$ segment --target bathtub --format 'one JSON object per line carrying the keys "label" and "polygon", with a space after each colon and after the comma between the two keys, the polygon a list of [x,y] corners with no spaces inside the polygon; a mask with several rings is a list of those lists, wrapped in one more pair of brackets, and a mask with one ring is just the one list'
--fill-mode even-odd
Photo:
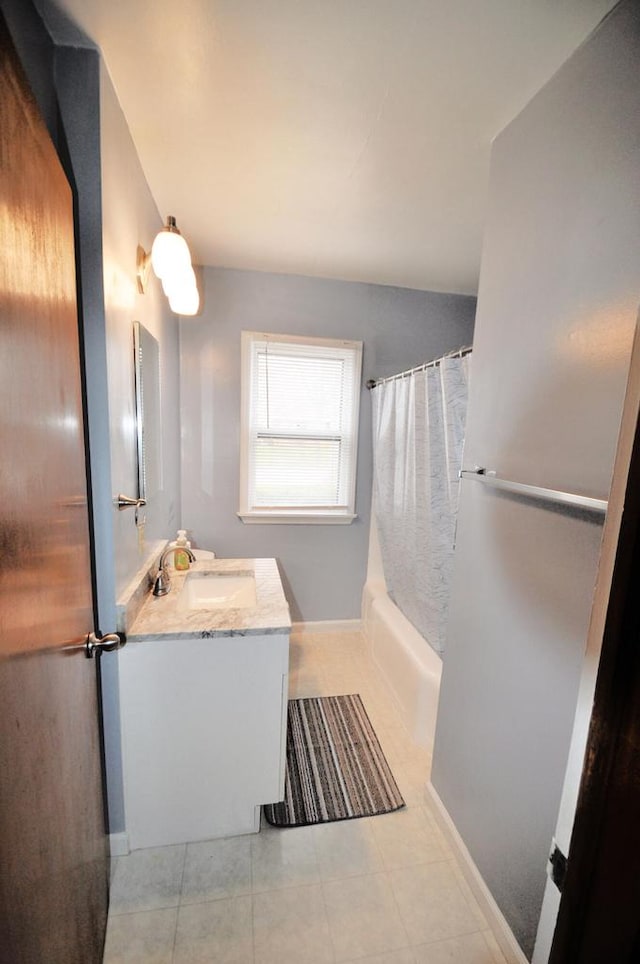
{"label": "bathtub", "polygon": [[384,581],[379,579],[368,579],[364,586],[362,600],[362,626],[374,661],[413,740],[428,749],[433,747],[442,665],[441,659],[395,605],[388,595]]}

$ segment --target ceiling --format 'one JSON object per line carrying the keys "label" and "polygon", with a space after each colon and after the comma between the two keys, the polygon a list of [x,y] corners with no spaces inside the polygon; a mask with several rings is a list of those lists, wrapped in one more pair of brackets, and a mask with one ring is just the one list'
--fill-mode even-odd
{"label": "ceiling", "polygon": [[186,0],[55,0],[102,50],[160,213],[175,215],[200,263],[474,294],[477,289],[491,139],[510,121],[615,4],[610,0]]}

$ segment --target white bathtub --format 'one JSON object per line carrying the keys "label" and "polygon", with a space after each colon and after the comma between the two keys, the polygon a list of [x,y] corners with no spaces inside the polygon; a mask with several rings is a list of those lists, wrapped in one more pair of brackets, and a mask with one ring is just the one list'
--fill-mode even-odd
{"label": "white bathtub", "polygon": [[372,657],[388,688],[404,723],[415,742],[429,748],[433,747],[442,665],[441,659],[389,598],[384,582],[378,579],[369,579],[364,586],[362,600],[362,622],[364,634],[370,646]]}

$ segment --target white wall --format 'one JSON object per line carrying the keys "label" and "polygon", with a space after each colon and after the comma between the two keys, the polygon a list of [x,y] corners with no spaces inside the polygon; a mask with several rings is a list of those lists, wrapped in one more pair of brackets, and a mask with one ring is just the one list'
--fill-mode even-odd
{"label": "white wall", "polygon": [[[609,490],[640,290],[637,255],[640,248],[640,5],[635,1],[621,4],[495,142],[492,158],[489,210],[483,253],[465,456],[466,465],[483,464],[507,478],[606,498]],[[580,512],[558,511],[492,491],[470,480],[462,488],[447,658],[444,664],[432,780],[485,880],[527,954],[532,951],[545,883],[546,860],[556,823],[580,683],[601,541],[601,523]]]}
{"label": "white wall", "polygon": [[[366,575],[372,475],[371,404],[365,383],[368,378],[395,373],[472,341],[475,298],[296,276],[211,268],[204,270],[204,308],[202,316],[180,321],[182,444],[182,522],[198,545],[228,557],[277,557],[294,620],[359,619],[361,594]],[[350,526],[245,525],[237,518],[240,426],[240,333],[242,329],[362,340],[364,344],[356,503],[357,520]]]}

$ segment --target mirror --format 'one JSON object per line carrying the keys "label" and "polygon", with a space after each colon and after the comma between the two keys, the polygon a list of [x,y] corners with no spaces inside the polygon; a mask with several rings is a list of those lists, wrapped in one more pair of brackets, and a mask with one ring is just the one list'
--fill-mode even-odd
{"label": "mirror", "polygon": [[133,324],[134,338],[134,355],[138,481],[138,498],[148,500],[162,489],[161,413],[160,404],[160,380],[159,343],[137,320]]}

